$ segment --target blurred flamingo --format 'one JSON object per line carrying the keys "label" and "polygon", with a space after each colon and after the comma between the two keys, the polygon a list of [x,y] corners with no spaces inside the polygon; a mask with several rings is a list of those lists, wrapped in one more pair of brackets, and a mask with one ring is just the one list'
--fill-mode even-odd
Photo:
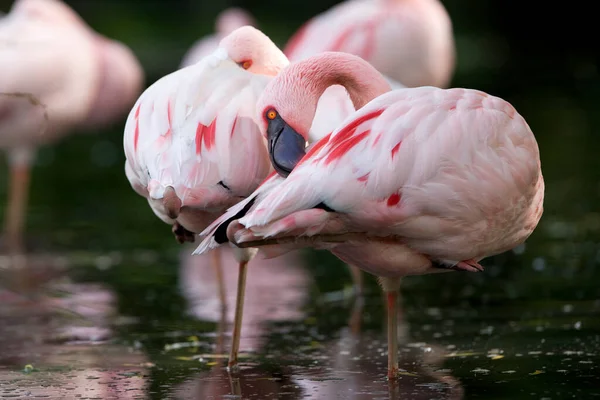
{"label": "blurred flamingo", "polygon": [[11,173],[8,205],[5,212],[5,225],[6,243],[11,253],[20,253],[23,249],[23,232],[31,166],[37,146],[54,142],[76,129],[96,129],[116,122],[123,118],[141,91],[143,76],[142,69],[131,51],[122,44],[97,34],[72,10],[60,0],[16,0],[9,14],[0,19],[0,62],[2,73],[0,79],[0,146],[8,151],[9,165]]}
{"label": "blurred flamingo", "polygon": [[456,53],[451,20],[446,10],[439,0],[347,0],[306,22],[290,39],[283,50],[292,63],[326,51],[345,52],[356,55],[367,61],[383,74],[409,87],[426,86],[448,87],[454,71]]}
{"label": "blurred flamingo", "polygon": [[[345,53],[322,53],[291,65],[269,83],[257,105],[261,130],[268,136],[270,157],[279,176],[270,177],[248,198],[231,208],[200,234],[207,236],[195,252],[200,254],[229,240],[240,246],[280,245],[289,248],[308,246],[327,249],[341,259],[377,276],[388,298],[388,377],[395,377],[398,368],[396,306],[401,277],[454,270],[481,271],[480,259],[508,250],[525,241],[537,225],[543,210],[544,186],[537,143],[527,123],[507,101],[476,90],[426,87],[390,91],[390,86],[379,72],[361,58]],[[308,153],[294,144],[306,137],[319,97],[330,84],[342,84],[349,92],[357,111],[332,133],[316,143]]]}
{"label": "blurred flamingo", "polygon": [[256,26],[256,22],[252,15],[247,11],[241,8],[236,7],[232,7],[226,9],[217,15],[215,26],[215,33],[204,37],[196,41],[184,56],[180,66],[182,68],[194,64],[217,49],[221,40],[228,35],[237,29],[244,26]]}

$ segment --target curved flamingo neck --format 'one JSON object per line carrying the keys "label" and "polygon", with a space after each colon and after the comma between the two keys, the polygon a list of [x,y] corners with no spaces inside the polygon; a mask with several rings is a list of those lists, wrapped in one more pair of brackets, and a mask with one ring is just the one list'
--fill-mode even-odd
{"label": "curved flamingo neck", "polygon": [[325,90],[332,85],[340,85],[345,87],[354,105],[357,110],[376,97],[391,90],[391,86],[379,72],[367,62],[356,56],[347,53],[335,52],[324,52],[288,66],[272,81],[268,97],[271,105],[277,107],[284,120],[300,134],[306,138],[315,115],[318,101]]}
{"label": "curved flamingo neck", "polygon": [[361,58],[347,53],[337,52],[326,52],[310,58],[298,64],[299,74],[297,78],[301,87],[306,87],[307,91],[311,93],[314,99],[318,100],[326,89],[333,85],[340,85],[346,88],[355,108],[359,109],[376,97],[391,90],[391,86],[375,68]]}

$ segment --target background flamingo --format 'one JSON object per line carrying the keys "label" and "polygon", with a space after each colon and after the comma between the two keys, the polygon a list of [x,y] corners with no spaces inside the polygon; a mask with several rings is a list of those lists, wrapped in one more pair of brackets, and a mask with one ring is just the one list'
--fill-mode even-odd
{"label": "background flamingo", "polygon": [[8,206],[5,212],[5,227],[6,243],[10,252],[21,252],[31,164],[38,146],[54,142],[70,132],[80,129],[94,129],[114,123],[123,117],[141,90],[143,75],[140,65],[130,50],[119,42],[107,39],[91,30],[67,5],[58,0],[16,0],[9,14],[0,19],[0,40],[3,44],[0,49],[0,146],[7,151],[11,175]]}
{"label": "background flamingo", "polygon": [[350,53],[360,57],[367,61],[383,74],[409,87],[429,85],[447,88],[451,80],[455,65],[455,47],[450,17],[439,0],[347,0],[318,15],[307,22],[291,37],[283,51],[292,63],[326,51],[337,51]]}
{"label": "background flamingo", "polygon": [[506,251],[525,241],[535,228],[542,214],[544,189],[537,143],[526,122],[508,102],[479,91],[464,89],[445,90],[429,87],[391,91],[389,85],[377,71],[362,59],[345,53],[325,53],[289,66],[267,86],[257,106],[258,115],[263,118],[261,128],[270,141],[269,151],[276,170],[284,177],[287,173],[278,160],[286,161],[299,150],[291,148],[299,136],[306,137],[320,96],[330,84],[341,83],[346,87],[358,111],[330,135],[316,143],[285,180],[281,177],[272,177],[247,199],[229,210],[202,233],[208,235],[196,251],[200,253],[219,245],[214,235],[227,229],[228,237],[243,246],[289,244],[327,248],[338,257],[378,276],[388,299],[388,376],[393,377],[397,371],[396,301],[400,280],[404,276],[455,270],[478,271],[483,269],[476,261]]}
{"label": "background flamingo", "polygon": [[228,35],[237,29],[243,26],[256,26],[256,22],[252,15],[247,11],[241,8],[235,7],[224,9],[216,18],[215,27],[215,33],[204,37],[195,42],[184,56],[180,67],[185,67],[194,64],[217,49],[221,40]]}

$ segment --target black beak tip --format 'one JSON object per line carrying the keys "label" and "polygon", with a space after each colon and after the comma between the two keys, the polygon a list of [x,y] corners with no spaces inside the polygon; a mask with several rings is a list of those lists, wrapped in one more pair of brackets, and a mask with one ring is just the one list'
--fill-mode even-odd
{"label": "black beak tip", "polygon": [[305,148],[306,142],[303,136],[299,134],[293,129],[279,116],[275,119],[270,121],[267,130],[267,134],[269,145],[269,152],[271,163],[278,174],[286,178],[305,154]]}

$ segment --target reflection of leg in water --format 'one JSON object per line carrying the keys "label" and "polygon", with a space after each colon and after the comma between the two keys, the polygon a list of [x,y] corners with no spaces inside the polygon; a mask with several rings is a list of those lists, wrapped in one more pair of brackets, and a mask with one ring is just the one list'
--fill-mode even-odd
{"label": "reflection of leg in water", "polygon": [[217,248],[212,251],[211,263],[214,269],[218,287],[218,292],[220,300],[223,313],[226,313],[227,308],[226,293],[225,284],[223,274],[223,268],[221,256],[221,248]]}
{"label": "reflection of leg in water", "polygon": [[216,364],[214,368],[221,368],[223,363],[224,358],[222,356],[224,352],[225,332],[227,327],[227,312],[226,307],[221,307],[221,313],[219,321],[217,325],[217,340],[216,344],[215,353],[217,355]]}

